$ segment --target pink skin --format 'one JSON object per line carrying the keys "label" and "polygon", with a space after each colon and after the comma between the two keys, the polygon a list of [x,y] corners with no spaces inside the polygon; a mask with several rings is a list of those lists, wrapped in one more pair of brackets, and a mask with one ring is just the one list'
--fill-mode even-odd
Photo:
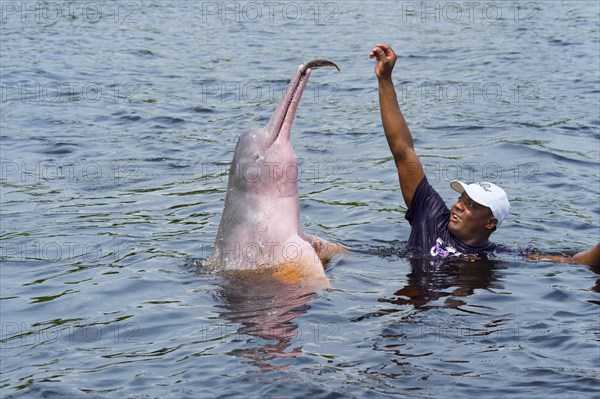
{"label": "pink skin", "polygon": [[448,229],[452,234],[466,244],[473,246],[480,246],[487,243],[488,239],[497,223],[497,219],[493,217],[490,209],[473,201],[466,193],[462,193],[461,198],[450,208],[451,214],[448,223]]}
{"label": "pink skin", "polygon": [[311,72],[308,68],[303,76],[299,65],[284,98],[280,102],[274,114],[265,128],[247,130],[238,141],[230,170],[225,205],[213,252],[208,260],[207,265],[218,270],[245,270],[268,266],[295,264],[302,280],[320,281],[322,285],[328,285],[328,280],[324,272],[323,262],[315,250],[323,246],[333,245],[322,239],[305,234],[300,223],[300,214],[297,159],[290,141],[291,129],[301,96]]}

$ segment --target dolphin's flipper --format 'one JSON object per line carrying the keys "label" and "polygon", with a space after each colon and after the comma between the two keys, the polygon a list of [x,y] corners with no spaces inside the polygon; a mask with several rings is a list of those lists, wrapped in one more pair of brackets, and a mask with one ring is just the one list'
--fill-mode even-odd
{"label": "dolphin's flipper", "polygon": [[334,256],[338,254],[349,253],[350,251],[341,245],[330,242],[319,237],[314,235],[310,235],[306,234],[305,236],[307,241],[311,244],[322,263],[324,268],[326,269],[329,263]]}

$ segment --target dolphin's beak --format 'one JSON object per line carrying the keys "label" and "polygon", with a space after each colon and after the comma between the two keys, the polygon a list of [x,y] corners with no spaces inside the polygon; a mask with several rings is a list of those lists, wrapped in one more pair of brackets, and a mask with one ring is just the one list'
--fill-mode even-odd
{"label": "dolphin's beak", "polygon": [[296,111],[298,107],[300,99],[307,83],[312,69],[322,67],[334,67],[339,71],[339,67],[334,63],[325,59],[316,59],[299,66],[295,74],[292,79],[285,96],[279,104],[266,129],[271,133],[269,147],[279,140],[285,140],[289,142],[292,126]]}
{"label": "dolphin's beak", "polygon": [[280,102],[274,114],[267,125],[267,130],[271,133],[271,137],[269,147],[279,140],[290,140],[291,129],[297,108],[301,97],[309,78],[311,72],[310,68],[306,69],[304,65],[300,65],[297,70],[292,79],[285,95]]}

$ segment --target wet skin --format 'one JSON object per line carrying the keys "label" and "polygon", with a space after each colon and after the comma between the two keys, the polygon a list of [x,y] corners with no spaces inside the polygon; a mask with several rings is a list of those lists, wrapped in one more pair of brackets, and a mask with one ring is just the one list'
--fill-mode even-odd
{"label": "wet skin", "polygon": [[324,269],[331,257],[342,250],[340,246],[304,232],[300,220],[300,209],[298,183],[298,162],[290,140],[292,126],[300,99],[311,73],[311,68],[330,66],[337,67],[332,61],[318,59],[298,67],[283,98],[280,102],[266,127],[249,129],[241,135],[236,145],[230,170],[224,208],[212,253],[203,266],[209,269],[220,271],[268,269],[280,281],[290,285],[303,284],[320,288],[330,284]]}
{"label": "wet skin", "polygon": [[488,238],[497,223],[497,219],[493,217],[490,209],[472,200],[466,193],[462,193],[457,202],[450,208],[451,214],[448,223],[448,229],[453,235],[463,242],[473,247],[484,245],[488,242]]}

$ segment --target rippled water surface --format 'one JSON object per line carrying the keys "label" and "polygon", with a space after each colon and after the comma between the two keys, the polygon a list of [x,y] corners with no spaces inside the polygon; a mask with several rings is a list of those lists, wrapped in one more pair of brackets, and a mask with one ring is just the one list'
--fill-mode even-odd
{"label": "rippled water surface", "polygon": [[[599,178],[600,138],[599,4],[595,1],[483,2],[229,2],[155,1],[79,2],[3,2],[0,26],[1,120],[1,396],[8,398],[198,398],[441,397],[521,398],[525,396],[587,398],[600,396],[599,270],[591,267],[528,261],[518,253],[525,248],[572,253],[600,242]],[[350,247],[355,252],[334,261],[328,272],[333,288],[314,293],[275,281],[268,275],[205,275],[194,267],[211,252],[223,208],[228,167],[237,138],[246,128],[263,126],[270,117],[297,65],[314,58],[328,58],[340,65],[342,71],[314,70],[299,107],[291,138],[300,163],[301,220],[306,230]],[[399,54],[394,76],[398,95],[429,178],[449,204],[456,198],[448,184],[453,178],[494,181],[508,190],[512,213],[492,239],[509,249],[488,262],[431,264],[428,259],[410,259],[403,254],[409,229],[394,167],[381,127],[376,82],[368,53],[377,42],[390,42]]]}

